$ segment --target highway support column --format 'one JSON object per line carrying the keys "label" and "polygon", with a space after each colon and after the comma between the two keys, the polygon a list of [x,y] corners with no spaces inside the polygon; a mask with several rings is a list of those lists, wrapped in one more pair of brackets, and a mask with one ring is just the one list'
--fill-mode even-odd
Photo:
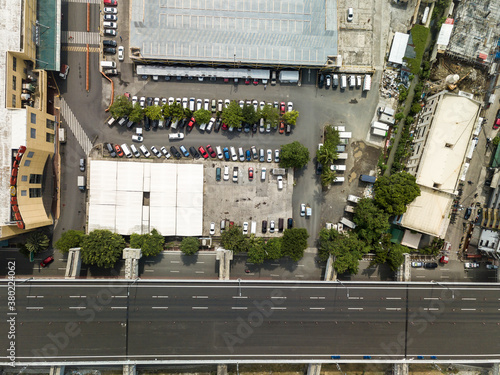
{"label": "highway support column", "polygon": [[136,365],[124,365],[123,368],[123,375],[135,375],[137,374],[136,369]]}
{"label": "highway support column", "polygon": [[233,253],[231,250],[227,250],[222,248],[217,248],[216,253],[216,259],[219,260],[219,280],[229,280],[230,278],[230,263],[233,258]]}
{"label": "highway support column", "polygon": [[225,364],[219,364],[217,367],[217,375],[226,375],[228,374],[227,369],[227,365]]}
{"label": "highway support column", "polygon": [[409,373],[409,365],[405,363],[398,363],[393,365],[393,375],[408,375]]}
{"label": "highway support column", "polygon": [[324,281],[336,281],[337,279],[337,274],[333,266],[335,260],[334,256],[330,254],[330,255],[327,261],[325,272]]}
{"label": "highway support column", "polygon": [[142,256],[141,249],[124,248],[122,257],[125,261],[125,279],[129,279],[134,280],[139,278],[139,260]]}
{"label": "highway support column", "polygon": [[320,375],[321,369],[321,364],[310,363],[308,366],[307,375]]}
{"label": "highway support column", "polygon": [[50,375],[64,375],[65,366],[54,366],[50,368]]}

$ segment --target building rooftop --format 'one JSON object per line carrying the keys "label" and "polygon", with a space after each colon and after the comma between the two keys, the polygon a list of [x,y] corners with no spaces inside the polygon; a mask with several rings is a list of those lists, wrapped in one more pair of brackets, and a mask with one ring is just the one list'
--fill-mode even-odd
{"label": "building rooftop", "polygon": [[156,59],[183,62],[189,61],[212,62],[238,64],[300,65],[319,66],[325,65],[328,56],[337,55],[337,4],[335,0],[268,0],[264,1],[246,0],[212,0],[208,1],[176,0],[151,1],[131,0],[130,47],[140,49],[141,57],[147,59]]}

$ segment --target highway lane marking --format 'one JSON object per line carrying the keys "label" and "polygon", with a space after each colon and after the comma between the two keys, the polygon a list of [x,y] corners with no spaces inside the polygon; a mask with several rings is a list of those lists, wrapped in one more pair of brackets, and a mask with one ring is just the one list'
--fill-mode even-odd
{"label": "highway lane marking", "polygon": [[126,309],[127,307],[126,306],[122,307],[119,306],[115,307],[111,307],[112,310],[117,309]]}
{"label": "highway lane marking", "polygon": [[145,270],[145,272],[154,272],[154,270],[150,270],[149,269]]}
{"label": "highway lane marking", "polygon": [[43,307],[26,307],[27,310],[43,310]]}
{"label": "highway lane marking", "polygon": [[323,300],[326,298],[323,296],[310,296],[310,299],[320,300],[319,299]]}
{"label": "highway lane marking", "polygon": [[271,299],[287,299],[287,297],[285,296],[271,296]]}
{"label": "highway lane marking", "polygon": [[69,309],[75,309],[79,310],[86,309],[86,307],[84,306],[78,306],[74,307],[69,307]]}
{"label": "highway lane marking", "polygon": [[170,298],[166,295],[155,295],[157,296],[152,296],[152,298]]}
{"label": "highway lane marking", "polygon": [[450,276],[441,275],[440,277],[443,278],[450,278]]}
{"label": "highway lane marking", "polygon": [[86,296],[82,296],[74,295],[73,296],[69,296],[69,298],[86,298]]}
{"label": "highway lane marking", "polygon": [[418,275],[415,277],[420,278],[425,278],[425,275]]}
{"label": "highway lane marking", "polygon": [[477,300],[476,299],[475,297],[463,297],[462,300],[473,301]]}
{"label": "highway lane marking", "polygon": [[462,311],[476,311],[476,309],[474,308],[461,308]]}
{"label": "highway lane marking", "polygon": [[348,297],[349,300],[362,300],[365,298],[363,297]]}
{"label": "highway lane marking", "polygon": [[64,270],[65,272],[66,268],[64,267],[60,268],[57,269],[59,270]]}
{"label": "highway lane marking", "polygon": [[423,308],[424,311],[437,311],[440,309],[436,308]]}
{"label": "highway lane marking", "polygon": [[285,310],[288,308],[284,307],[272,307],[269,309],[274,310]]}
{"label": "highway lane marking", "polygon": [[275,274],[270,274],[271,277],[278,277],[281,275]]}
{"label": "highway lane marking", "polygon": [[270,265],[275,266],[280,266],[279,262],[278,264],[275,263]]}
{"label": "highway lane marking", "polygon": [[196,264],[204,264],[206,262],[196,262]]}
{"label": "highway lane marking", "polygon": [[348,310],[363,310],[363,308],[348,308]]}
{"label": "highway lane marking", "polygon": [[445,271],[449,271],[449,269],[443,268],[440,270]]}
{"label": "highway lane marking", "polygon": [[299,267],[303,267],[306,265],[300,264],[296,265]]}
{"label": "highway lane marking", "polygon": [[393,311],[399,311],[402,309],[400,308],[386,308],[386,310]]}
{"label": "highway lane marking", "polygon": [[295,277],[299,277],[300,278],[304,277],[304,275],[295,275]]}
{"label": "highway lane marking", "polygon": [[206,310],[209,308],[207,307],[192,307],[192,310],[200,309],[201,311],[201,309]]}
{"label": "highway lane marking", "polygon": [[209,297],[207,296],[192,296],[193,299],[206,299]]}
{"label": "highway lane marking", "polygon": [[232,307],[233,310],[247,310],[247,307]]}
{"label": "highway lane marking", "polygon": [[325,310],[325,308],[323,307],[311,307],[308,309],[313,310]]}
{"label": "highway lane marking", "polygon": [[67,262],[67,259],[58,259],[58,260],[63,262]]}
{"label": "highway lane marking", "polygon": [[176,264],[181,262],[179,261],[170,261],[170,263],[176,263]]}
{"label": "highway lane marking", "polygon": [[195,273],[200,274],[206,273],[203,271],[195,271]]}
{"label": "highway lane marking", "polygon": [[439,300],[439,298],[437,297],[425,297],[422,299],[427,300]]}
{"label": "highway lane marking", "polygon": [[26,296],[26,298],[44,298],[44,296]]}
{"label": "highway lane marking", "polygon": [[178,273],[181,271],[176,270],[172,270],[169,272],[174,273]]}
{"label": "highway lane marking", "polygon": [[168,307],[152,307],[152,309],[168,309]]}
{"label": "highway lane marking", "polygon": [[400,300],[403,298],[399,297],[386,297],[387,300]]}
{"label": "highway lane marking", "polygon": [[249,297],[245,296],[232,296],[232,298],[237,299],[246,299]]}
{"label": "highway lane marking", "polygon": [[122,296],[116,295],[118,296],[111,296],[111,298],[127,298],[127,296]]}

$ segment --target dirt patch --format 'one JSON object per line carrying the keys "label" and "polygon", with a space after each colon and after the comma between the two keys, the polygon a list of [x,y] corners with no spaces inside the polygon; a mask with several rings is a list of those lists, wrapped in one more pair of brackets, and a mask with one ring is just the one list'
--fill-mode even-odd
{"label": "dirt patch", "polygon": [[350,170],[349,169],[348,182],[349,184],[354,181],[358,178],[360,174],[369,174],[371,172],[376,170],[378,161],[382,151],[380,148],[369,145],[362,141],[352,142],[351,145],[352,155],[354,162]]}

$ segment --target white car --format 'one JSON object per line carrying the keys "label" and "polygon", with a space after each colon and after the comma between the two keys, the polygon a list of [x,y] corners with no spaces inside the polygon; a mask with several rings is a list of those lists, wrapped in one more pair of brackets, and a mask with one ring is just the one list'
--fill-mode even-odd
{"label": "white car", "polygon": [[411,263],[411,267],[416,268],[420,268],[424,265],[423,264],[422,262],[414,261],[412,262]]}
{"label": "white car", "polygon": [[167,103],[167,99],[165,98],[163,98],[161,99],[162,105],[166,105]]}
{"label": "white car", "polygon": [[215,223],[213,222],[211,222],[210,227],[210,235],[214,235],[215,233]]}
{"label": "white car", "polygon": [[192,110],[192,113],[195,109],[195,98],[190,98],[189,101],[189,108],[191,112]]}
{"label": "white car", "polygon": [[275,155],[274,159],[276,160],[273,160],[277,163],[279,163],[280,159],[280,150],[278,149],[275,150]]}
{"label": "white car", "polygon": [[223,177],[224,181],[228,181],[229,179],[229,168],[228,166],[224,166],[224,173]]}
{"label": "white car", "polygon": [[266,103],[263,101],[261,101],[259,105],[260,105],[260,110],[263,110]]}
{"label": "white car", "polygon": [[124,59],[124,48],[123,46],[119,46],[118,49],[118,57],[119,61],[123,61]]}
{"label": "white car", "polygon": [[154,100],[154,105],[157,106],[158,106],[160,102],[160,98],[159,97],[155,97]]}
{"label": "white car", "polygon": [[281,176],[277,176],[277,179],[278,189],[281,190],[283,189],[283,176],[279,175]]}
{"label": "white car", "polygon": [[239,101],[239,105],[243,110],[243,108],[245,104],[246,103],[242,100]]}
{"label": "white car", "polygon": [[243,225],[243,234],[247,234],[248,232],[248,222],[244,222]]}
{"label": "white car", "polygon": [[272,220],[270,222],[269,232],[272,233],[274,233],[275,229],[275,222],[276,221]]}
{"label": "white car", "polygon": [[182,105],[183,109],[187,109],[188,107],[188,98],[183,98],[182,101]]}
{"label": "white car", "polygon": [[117,23],[115,22],[104,21],[103,24],[103,26],[104,28],[115,29],[117,28]]}
{"label": "white car", "polygon": [[251,103],[253,106],[255,111],[259,110],[258,109],[258,106],[259,102],[257,100],[253,100]]}
{"label": "white car", "polygon": [[305,216],[306,206],[303,202],[300,206],[300,216],[303,217]]}
{"label": "white car", "polygon": [[180,140],[184,139],[184,133],[171,133],[173,134],[169,134],[169,139],[172,140]]}
{"label": "white car", "polygon": [[347,19],[348,22],[352,22],[353,20],[353,8],[348,8],[348,12]]}
{"label": "white car", "polygon": [[131,144],[130,147],[131,151],[136,158],[140,158],[140,154],[136,147],[134,146],[136,145]]}
{"label": "white car", "polygon": [[137,142],[143,142],[143,136],[139,135],[132,135],[132,141]]}
{"label": "white car", "polygon": [[182,104],[182,102],[181,98],[176,98],[176,103],[178,104]]}
{"label": "white car", "polygon": [[229,106],[230,102],[229,98],[228,100],[227,98],[224,102],[224,107],[227,108]]}
{"label": "white car", "polygon": [[288,102],[287,105],[287,111],[289,112],[293,110],[293,102]]}
{"label": "white car", "polygon": [[104,10],[104,14],[117,14],[117,9],[113,7],[105,7]]}
{"label": "white car", "polygon": [[270,163],[272,162],[272,151],[273,150],[269,149],[267,151],[267,162]]}
{"label": "white car", "polygon": [[215,118],[213,117],[212,117],[209,122],[206,128],[207,133],[212,131],[212,128],[215,122]]}
{"label": "white car", "polygon": [[167,150],[165,146],[162,146],[160,150],[161,150],[161,151],[165,156],[168,160],[171,156],[171,155],[168,150]]}
{"label": "white car", "polygon": [[143,145],[141,145],[140,148],[140,150],[146,158],[149,158],[150,156],[150,154],[146,147]]}
{"label": "white car", "polygon": [[223,154],[221,146],[216,146],[216,151],[218,159],[222,160],[224,158],[224,154]]}
{"label": "white car", "polygon": [[230,148],[231,157],[232,161],[237,161],[238,157],[235,149],[232,145]]}
{"label": "white car", "polygon": [[208,111],[210,110],[210,103],[209,99],[205,99],[204,102],[204,109]]}
{"label": "white car", "polygon": [[175,103],[175,101],[174,97],[169,97],[168,100],[168,105],[171,105]]}
{"label": "white car", "polygon": [[203,103],[201,99],[197,99],[196,104],[196,110],[198,110],[202,109],[202,107]]}
{"label": "white car", "polygon": [[146,98],[143,96],[142,96],[139,101],[141,108],[145,109],[143,108],[145,108],[145,104]]}
{"label": "white car", "polygon": [[223,108],[223,102],[220,98],[218,101],[217,110],[220,112],[222,112]]}
{"label": "white car", "polygon": [[151,146],[151,150],[153,153],[157,158],[161,158],[162,156],[162,155],[157,149],[155,146]]}
{"label": "white car", "polygon": [[137,96],[133,96],[132,99],[132,106],[136,106],[134,105],[138,102],[138,98]]}

